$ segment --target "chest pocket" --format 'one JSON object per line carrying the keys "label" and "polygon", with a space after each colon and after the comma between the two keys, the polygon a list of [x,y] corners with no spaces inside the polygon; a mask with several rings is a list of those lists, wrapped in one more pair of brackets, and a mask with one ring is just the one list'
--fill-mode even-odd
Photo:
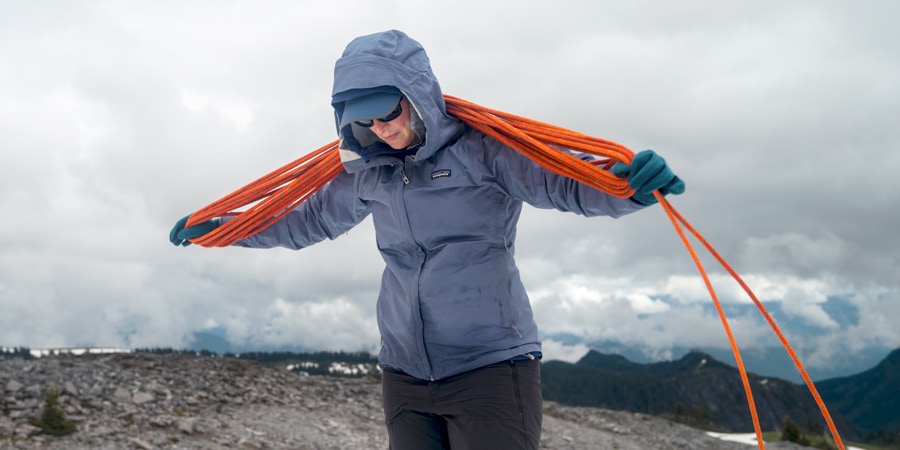
{"label": "chest pocket", "polygon": [[440,246],[448,242],[471,241],[503,242],[504,225],[508,220],[510,199],[492,184],[475,179],[465,166],[452,159],[437,163],[407,164],[407,173],[410,183],[404,187],[403,196],[407,216],[416,238],[427,247]]}

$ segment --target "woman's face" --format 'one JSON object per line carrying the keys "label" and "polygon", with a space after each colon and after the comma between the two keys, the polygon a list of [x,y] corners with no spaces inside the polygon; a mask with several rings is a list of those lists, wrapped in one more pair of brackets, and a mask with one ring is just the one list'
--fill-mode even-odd
{"label": "woman's face", "polygon": [[378,120],[374,120],[370,130],[381,140],[396,150],[403,150],[414,144],[418,143],[419,139],[412,129],[410,119],[410,105],[406,99],[401,99],[401,103],[402,112],[397,118],[388,122],[382,122]]}

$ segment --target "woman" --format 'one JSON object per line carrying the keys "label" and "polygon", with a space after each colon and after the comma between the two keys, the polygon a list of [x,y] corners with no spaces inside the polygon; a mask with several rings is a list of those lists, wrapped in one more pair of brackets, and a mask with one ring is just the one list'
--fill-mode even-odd
{"label": "woman", "polygon": [[[336,64],[332,97],[345,172],[272,226],[235,245],[254,248],[283,247],[297,249],[340,236],[371,215],[385,268],[377,305],[377,318],[383,344],[378,358],[382,368],[385,418],[392,449],[538,449],[541,429],[540,344],[536,323],[514,259],[516,228],[523,202],[539,208],[552,208],[588,216],[623,216],[656,201],[651,192],[682,193],[685,185],[652,150],[639,153],[630,166],[618,164],[613,171],[627,176],[636,193],[632,199],[617,198],[545,170],[521,154],[466,126],[446,111],[443,94],[422,45],[401,32],[394,30],[353,39]],[[169,239],[178,246],[215,228],[215,221],[184,229],[185,217],[173,229]]]}

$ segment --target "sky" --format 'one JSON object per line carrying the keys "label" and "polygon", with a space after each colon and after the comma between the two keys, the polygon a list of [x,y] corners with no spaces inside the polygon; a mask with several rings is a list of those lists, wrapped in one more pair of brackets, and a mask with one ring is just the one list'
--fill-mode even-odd
{"label": "sky", "polygon": [[[669,199],[751,286],[808,367],[828,367],[863,351],[900,348],[900,185],[900,30],[894,24],[900,4],[892,1],[565,1],[458,1],[429,4],[404,0],[322,2],[274,1],[78,1],[0,0],[0,301],[0,345],[32,347],[188,347],[195,332],[217,332],[236,345],[376,352],[379,344],[374,305],[383,264],[376,250],[370,219],[339,238],[301,251],[171,246],[166,236],[176,220],[336,138],[330,101],[333,64],[352,37],[399,28],[424,45],[445,93],[617,142],[633,150],[655,149],[687,184],[686,193]],[[616,342],[660,359],[673,358],[675,347],[729,347],[723,328],[696,268],[662,209],[656,206],[619,219],[592,218],[526,207],[520,221],[517,256],[549,359],[577,360],[593,342]],[[700,252],[742,350],[780,345],[747,296],[720,266]]]}

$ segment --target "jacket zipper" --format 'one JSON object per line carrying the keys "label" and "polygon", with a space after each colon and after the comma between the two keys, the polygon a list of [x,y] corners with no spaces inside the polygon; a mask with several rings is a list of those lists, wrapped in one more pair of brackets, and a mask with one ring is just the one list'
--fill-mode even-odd
{"label": "jacket zipper", "polygon": [[[424,321],[421,316],[421,306],[419,302],[419,297],[418,288],[415,289],[415,299],[417,306],[419,318],[419,330],[421,334],[421,343],[422,358],[428,371],[428,376],[430,381],[434,381],[434,373],[425,343],[425,338]],[[413,236],[412,235],[411,226],[409,226],[409,216],[403,196],[403,192],[401,188],[400,197],[405,212],[406,210],[407,224],[407,228],[409,231],[410,240],[418,246]],[[405,159],[401,163],[400,173],[404,186],[409,185],[410,181],[406,173],[405,166]],[[418,274],[421,275],[421,266]],[[424,265],[424,259],[422,264]]]}
{"label": "jacket zipper", "polygon": [[403,179],[404,185],[409,185],[410,181],[408,177],[407,176],[405,169],[405,162],[404,162],[402,163],[401,164],[401,171],[400,171],[402,179]]}

